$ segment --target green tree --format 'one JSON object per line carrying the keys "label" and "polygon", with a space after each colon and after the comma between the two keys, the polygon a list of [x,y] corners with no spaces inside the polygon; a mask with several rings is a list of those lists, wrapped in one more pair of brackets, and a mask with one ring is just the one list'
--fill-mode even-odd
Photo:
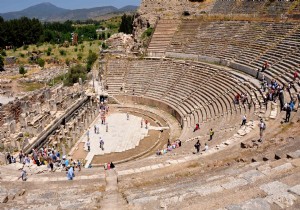
{"label": "green tree", "polygon": [[24,76],[27,72],[27,70],[23,67],[25,66],[20,66],[19,69],[19,74],[22,74],[23,76],[24,78]]}
{"label": "green tree", "polygon": [[74,84],[79,82],[79,78],[81,78],[83,82],[84,81],[85,81],[87,77],[87,72],[86,68],[81,65],[76,65],[69,69],[69,71],[66,76],[66,79],[64,83],[66,86],[70,86]]}
{"label": "green tree", "polygon": [[86,67],[88,72],[90,72],[92,68],[93,65],[98,58],[97,54],[91,51],[90,50],[87,58],[87,67]]}
{"label": "green tree", "polygon": [[133,16],[124,14],[122,17],[121,23],[119,28],[119,32],[122,32],[126,34],[132,34],[133,30]]}

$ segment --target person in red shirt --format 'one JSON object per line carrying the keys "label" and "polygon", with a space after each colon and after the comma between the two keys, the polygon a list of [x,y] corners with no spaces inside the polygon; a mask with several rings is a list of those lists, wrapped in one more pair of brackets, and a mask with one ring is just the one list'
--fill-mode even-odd
{"label": "person in red shirt", "polygon": [[299,76],[297,70],[295,71],[293,77],[294,75],[294,82],[298,77],[299,79]]}

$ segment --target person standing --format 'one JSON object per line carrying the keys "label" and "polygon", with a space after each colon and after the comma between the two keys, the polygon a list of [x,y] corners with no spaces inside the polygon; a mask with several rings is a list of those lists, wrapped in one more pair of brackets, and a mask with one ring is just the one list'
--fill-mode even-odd
{"label": "person standing", "polygon": [[89,129],[86,134],[87,136],[88,142],[90,138],[89,133]]}
{"label": "person standing", "polygon": [[262,142],[263,140],[263,134],[266,128],[266,125],[264,121],[263,123],[263,119],[261,119],[259,124],[260,132],[260,137],[259,141]]}
{"label": "person standing", "polygon": [[199,139],[194,146],[196,149],[197,153],[199,153],[201,145]]}
{"label": "person standing", "polygon": [[100,142],[99,140],[100,147],[103,151],[104,149],[104,142],[102,138],[100,136]]}
{"label": "person standing", "polygon": [[27,173],[25,169],[22,169],[21,174],[21,175],[18,179],[22,178],[22,181],[26,181],[27,179]]}
{"label": "person standing", "polygon": [[246,115],[245,114],[242,118],[242,122],[241,126],[245,125],[247,121]]}
{"label": "person standing", "polygon": [[77,161],[77,166],[79,171],[81,171],[81,163],[79,159]]}
{"label": "person standing", "polygon": [[289,122],[291,113],[291,108],[289,104],[286,109],[286,115],[285,122]]}
{"label": "person standing", "polygon": [[211,127],[210,132],[210,134],[209,132],[210,137],[209,141],[211,141],[213,137],[214,133],[213,129]]}
{"label": "person standing", "polygon": [[73,167],[68,167],[68,169],[67,176],[68,180],[73,180],[73,179],[75,176],[74,172]]}
{"label": "person standing", "polygon": [[129,120],[129,114],[127,113],[126,112],[127,120]]}
{"label": "person standing", "polygon": [[88,140],[86,144],[88,149],[88,152],[90,152],[90,141]]}

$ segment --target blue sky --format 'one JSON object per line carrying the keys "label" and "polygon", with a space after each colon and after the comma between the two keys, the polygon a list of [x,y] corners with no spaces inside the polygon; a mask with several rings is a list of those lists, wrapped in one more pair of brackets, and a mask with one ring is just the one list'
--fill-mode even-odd
{"label": "blue sky", "polygon": [[114,6],[118,8],[128,5],[136,5],[138,6],[140,4],[141,0],[0,0],[0,13],[15,11],[18,11],[37,4],[45,2],[49,2],[59,7],[68,9],[72,9],[89,8],[103,6]]}

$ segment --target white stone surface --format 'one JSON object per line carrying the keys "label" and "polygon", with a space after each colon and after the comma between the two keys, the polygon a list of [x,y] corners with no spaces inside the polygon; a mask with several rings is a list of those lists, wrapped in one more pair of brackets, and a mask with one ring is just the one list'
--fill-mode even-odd
{"label": "white stone surface", "polygon": [[[148,129],[141,128],[140,123],[142,118],[132,115],[131,114],[128,121],[125,113],[113,113],[107,117],[106,122],[108,125],[108,132],[106,132],[106,125],[101,125],[101,119],[98,117],[94,123],[90,126],[89,131],[90,142],[91,146],[91,150],[88,154],[86,158],[87,161],[86,166],[90,163],[95,155],[101,155],[114,152],[122,152],[136,147],[143,138],[148,135]],[[85,143],[84,147],[86,151],[87,149],[86,143],[88,138],[86,131],[81,140]],[[99,134],[95,134],[94,129],[94,125],[99,126],[100,130]],[[104,151],[100,147],[100,136],[104,141]]]}

